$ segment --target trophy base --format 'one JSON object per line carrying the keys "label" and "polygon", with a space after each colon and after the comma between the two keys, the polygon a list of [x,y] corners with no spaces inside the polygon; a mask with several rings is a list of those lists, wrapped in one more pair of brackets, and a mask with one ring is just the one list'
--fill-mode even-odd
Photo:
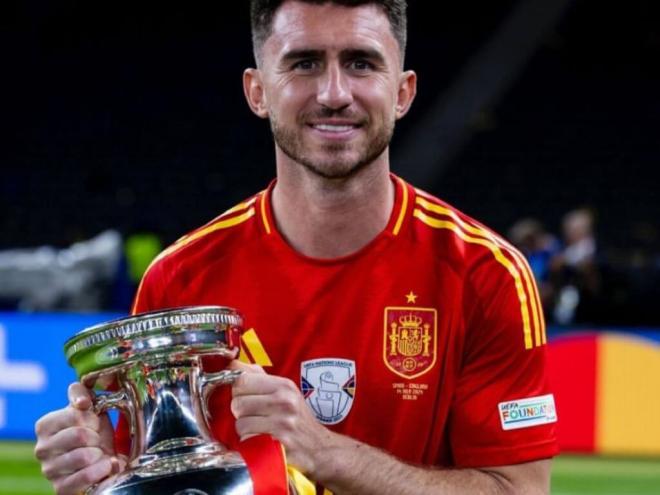
{"label": "trophy base", "polygon": [[253,495],[253,485],[245,463],[239,455],[232,451],[221,455],[195,453],[157,459],[109,478],[93,489],[89,494],[96,495]]}

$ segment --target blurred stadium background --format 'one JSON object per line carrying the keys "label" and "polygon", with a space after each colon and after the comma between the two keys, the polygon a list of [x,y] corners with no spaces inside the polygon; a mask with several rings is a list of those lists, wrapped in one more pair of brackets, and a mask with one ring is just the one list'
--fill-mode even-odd
{"label": "blurred stadium background", "polygon": [[[419,95],[410,114],[399,124],[392,147],[394,171],[508,236],[528,255],[543,294],[547,319],[552,326],[550,344],[564,452],[555,463],[553,494],[660,494],[660,203],[657,167],[660,163],[660,3],[655,0],[521,0],[445,2],[410,1],[408,66],[419,73]],[[246,2],[218,2],[213,5],[144,1],[103,3],[74,1],[10,0],[0,3],[0,43],[3,53],[0,86],[0,424],[0,493],[50,493],[31,455],[32,425],[41,414],[63,404],[66,384],[74,376],[66,368],[61,350],[65,338],[90,323],[126,313],[139,276],[157,250],[263,187],[274,175],[272,146],[268,125],[252,116],[243,101],[240,74],[252,62]]]}

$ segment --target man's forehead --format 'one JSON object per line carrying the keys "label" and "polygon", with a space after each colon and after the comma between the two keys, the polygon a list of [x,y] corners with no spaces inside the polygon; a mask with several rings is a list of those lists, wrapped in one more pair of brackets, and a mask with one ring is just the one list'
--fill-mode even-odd
{"label": "man's forehead", "polygon": [[329,3],[319,5],[294,1],[284,2],[273,19],[271,34],[265,44],[272,44],[277,52],[297,50],[340,51],[344,50],[365,49],[375,50],[392,49],[398,50],[398,44],[392,33],[389,21],[385,13],[376,4],[367,4],[354,7],[350,7]]}

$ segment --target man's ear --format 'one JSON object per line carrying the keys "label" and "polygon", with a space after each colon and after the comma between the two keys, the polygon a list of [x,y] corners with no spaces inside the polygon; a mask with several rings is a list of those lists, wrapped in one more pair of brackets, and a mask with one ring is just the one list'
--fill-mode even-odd
{"label": "man's ear", "polygon": [[399,119],[403,117],[408,111],[416,95],[417,89],[417,77],[415,71],[406,71],[401,74],[399,84],[396,107],[396,118]]}
{"label": "man's ear", "polygon": [[243,72],[243,87],[245,96],[250,109],[258,116],[262,118],[268,118],[268,114],[266,98],[262,82],[262,75],[259,69],[249,68]]}

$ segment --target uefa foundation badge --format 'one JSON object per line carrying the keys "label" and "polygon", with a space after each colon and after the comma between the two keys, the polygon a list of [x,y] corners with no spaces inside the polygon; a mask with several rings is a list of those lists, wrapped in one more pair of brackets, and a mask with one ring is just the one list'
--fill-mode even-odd
{"label": "uefa foundation badge", "polygon": [[557,421],[556,409],[553,394],[534,397],[499,403],[498,407],[501,423],[503,430],[511,430],[552,423]]}
{"label": "uefa foundation badge", "polygon": [[322,358],[301,362],[301,389],[306,402],[314,413],[318,421],[327,425],[337,424],[346,418],[350,411],[354,401],[356,381],[355,361],[336,358]]}

